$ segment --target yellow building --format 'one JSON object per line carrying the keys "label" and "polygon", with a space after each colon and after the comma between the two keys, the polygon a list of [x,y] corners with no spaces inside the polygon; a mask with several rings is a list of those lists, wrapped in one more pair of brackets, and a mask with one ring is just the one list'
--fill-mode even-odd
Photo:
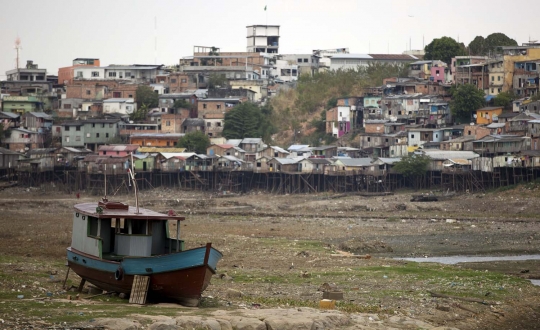
{"label": "yellow building", "polygon": [[[534,46],[511,46],[503,47],[504,77],[504,83],[502,89],[503,92],[511,90],[513,86],[513,79],[515,68],[515,62],[540,60],[540,45],[535,44]],[[531,48],[533,47],[539,47],[537,48]]]}
{"label": "yellow building", "polygon": [[498,116],[503,112],[503,108],[501,107],[487,107],[476,110],[476,124],[481,125],[486,125],[490,124],[494,121],[498,121]]}

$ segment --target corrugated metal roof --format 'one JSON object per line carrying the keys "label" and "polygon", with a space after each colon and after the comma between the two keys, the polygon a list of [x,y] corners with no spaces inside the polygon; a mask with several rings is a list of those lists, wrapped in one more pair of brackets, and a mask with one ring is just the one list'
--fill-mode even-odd
{"label": "corrugated metal roof", "polygon": [[238,162],[240,163],[244,163],[244,161],[234,156],[228,155],[224,155],[219,158],[224,158],[230,161]]}
{"label": "corrugated metal roof", "polygon": [[471,159],[479,157],[480,156],[472,151],[455,151],[437,150],[435,149],[431,150],[427,149],[429,150],[422,150],[422,153],[427,156],[435,160],[459,159]]}
{"label": "corrugated metal roof", "polygon": [[38,118],[41,118],[51,120],[53,119],[52,116],[49,115],[43,112],[30,112],[28,113]]}
{"label": "corrugated metal roof", "polygon": [[506,124],[504,123],[492,123],[488,125],[487,124],[486,128],[491,128],[489,129],[496,128],[501,128],[506,126]]}
{"label": "corrugated metal roof", "polygon": [[20,117],[20,115],[15,113],[7,112],[0,112],[1,117],[2,116],[9,117],[15,119],[19,117]]}
{"label": "corrugated metal roof", "polygon": [[379,160],[386,164],[393,164],[397,162],[401,161],[401,157],[397,158],[384,158],[381,157],[377,159]]}
{"label": "corrugated metal roof", "polygon": [[134,144],[130,144],[128,145],[103,145],[98,147],[98,151],[127,151],[125,152],[133,151],[137,150],[139,147],[139,145]]}
{"label": "corrugated metal roof", "polygon": [[22,155],[21,153],[15,152],[5,148],[1,147],[0,148],[0,154],[7,155]]}
{"label": "corrugated metal roof", "polygon": [[287,149],[290,151],[296,151],[304,149],[309,148],[309,145],[292,145]]}
{"label": "corrugated metal roof", "polygon": [[304,160],[306,160],[314,164],[321,164],[326,165],[331,164],[330,160],[323,158],[308,158]]}
{"label": "corrugated metal roof", "polygon": [[276,157],[272,159],[283,165],[291,164],[295,164],[304,159],[306,159],[302,157],[300,158],[297,157],[293,158],[280,158]]}
{"label": "corrugated metal roof", "polygon": [[190,152],[177,153],[163,152],[158,153],[160,154],[167,159],[178,156],[182,157],[186,159],[194,155],[196,155],[196,153]]}
{"label": "corrugated metal roof", "polygon": [[160,138],[179,138],[184,136],[186,134],[182,133],[136,133],[138,134],[133,134],[129,137],[141,137]]}
{"label": "corrugated metal roof", "polygon": [[282,153],[290,154],[288,153],[290,152],[280,147],[276,146],[271,146],[269,147],[276,151]]}
{"label": "corrugated metal roof", "polygon": [[263,141],[262,140],[261,138],[245,138],[240,142],[243,144],[257,144]]}
{"label": "corrugated metal roof", "polygon": [[103,103],[134,103],[134,99],[132,98],[111,98],[103,100]]}
{"label": "corrugated metal roof", "polygon": [[153,147],[139,147],[137,150],[138,153],[154,153],[165,152],[178,153],[185,152],[186,148],[181,148]]}
{"label": "corrugated metal roof", "polygon": [[360,167],[371,166],[372,164],[372,158],[341,158],[336,161],[336,162],[340,162],[344,165],[350,167]]}
{"label": "corrugated metal roof", "polygon": [[229,144],[234,146],[238,146],[242,141],[242,139],[228,139],[230,140],[226,140],[226,144]]}

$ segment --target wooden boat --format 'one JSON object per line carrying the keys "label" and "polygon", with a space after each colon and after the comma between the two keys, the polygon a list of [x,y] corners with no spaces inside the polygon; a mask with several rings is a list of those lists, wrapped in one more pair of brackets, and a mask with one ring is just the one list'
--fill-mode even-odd
{"label": "wooden boat", "polygon": [[[172,213],[164,214],[138,207],[138,198],[134,208],[123,203],[111,202],[105,198],[98,203],[86,203],[78,204],[74,206],[72,244],[67,249],[68,266],[83,279],[104,290],[130,294],[132,290],[135,275],[149,277],[148,297],[171,299],[188,306],[197,306],[202,293],[207,287],[213,274],[215,274],[218,261],[222,258],[222,254],[208,243],[202,247],[185,250],[183,241],[179,239],[180,223],[185,218]],[[176,238],[171,238],[169,228],[176,226]]]}

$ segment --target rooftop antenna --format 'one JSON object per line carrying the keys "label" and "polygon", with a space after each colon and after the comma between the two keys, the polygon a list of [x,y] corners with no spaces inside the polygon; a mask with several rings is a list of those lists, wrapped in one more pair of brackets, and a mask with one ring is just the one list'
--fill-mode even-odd
{"label": "rooftop antenna", "polygon": [[155,27],[154,31],[155,35],[155,63],[157,66],[157,18],[155,15]]}
{"label": "rooftop antenna", "polygon": [[20,68],[19,67],[20,51],[22,48],[20,44],[21,44],[21,41],[19,37],[17,37],[15,41],[15,47],[14,47],[16,51],[16,69]]}

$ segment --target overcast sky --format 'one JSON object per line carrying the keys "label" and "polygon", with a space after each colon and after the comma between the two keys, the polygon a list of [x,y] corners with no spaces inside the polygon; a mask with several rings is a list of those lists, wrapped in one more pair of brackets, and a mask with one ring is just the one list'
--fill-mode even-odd
{"label": "overcast sky", "polygon": [[434,38],[449,36],[468,44],[477,34],[486,37],[489,33],[502,32],[521,43],[540,39],[538,16],[540,9],[540,0],[522,0],[515,2],[504,0],[268,0],[151,0],[96,0],[88,1],[68,0],[60,1],[0,0],[0,79],[5,79],[5,71],[15,68],[15,56],[14,43],[17,36],[21,39],[21,67],[29,60],[48,70],[48,74],[57,74],[58,67],[69,66],[74,58],[81,57],[100,58],[102,65],[117,64],[152,64],[156,62],[155,41],[157,35],[157,64],[177,64],[180,57],[192,55],[194,45],[221,47],[221,51],[246,51],[246,26],[256,24],[280,24],[280,53],[310,53],[314,49],[323,49],[349,47],[351,53],[401,53],[408,48],[411,39],[413,49],[420,49]]}

